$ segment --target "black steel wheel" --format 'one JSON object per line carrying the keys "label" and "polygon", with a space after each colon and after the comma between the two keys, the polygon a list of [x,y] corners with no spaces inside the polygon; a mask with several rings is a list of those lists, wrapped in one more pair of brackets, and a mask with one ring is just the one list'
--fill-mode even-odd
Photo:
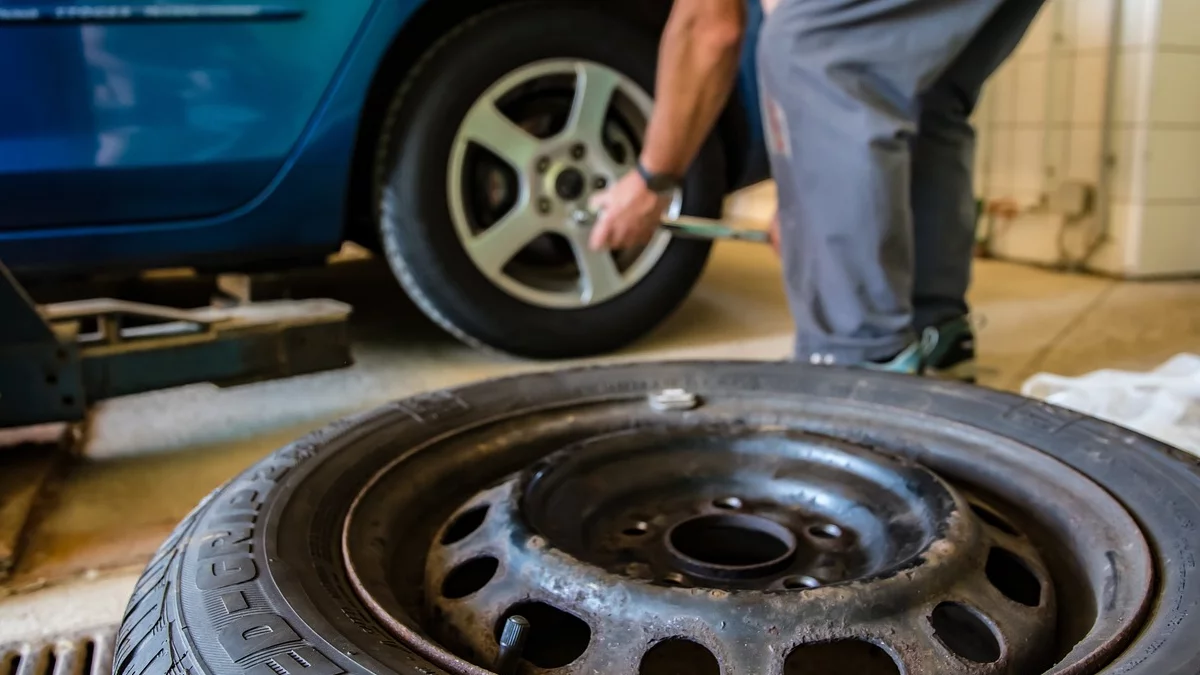
{"label": "black steel wheel", "polygon": [[187,671],[328,675],[370,672],[484,674],[501,662],[504,629],[523,628],[514,673],[792,675],[1195,673],[1200,667],[1198,589],[1187,584],[1200,540],[1200,471],[1194,458],[1129,431],[1052,406],[985,389],[881,373],[766,363],[670,363],[605,367],[521,376],[417,396],[334,425],[273,454],[209,497],[166,543],[138,586],[118,641],[115,675]]}

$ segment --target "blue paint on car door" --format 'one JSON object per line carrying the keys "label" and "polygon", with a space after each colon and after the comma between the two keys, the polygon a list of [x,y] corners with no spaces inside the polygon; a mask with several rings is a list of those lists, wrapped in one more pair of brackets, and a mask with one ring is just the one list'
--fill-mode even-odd
{"label": "blue paint on car door", "polygon": [[208,217],[231,211],[255,198],[271,183],[300,139],[351,48],[375,0],[287,0],[264,6],[239,0],[169,3],[141,0],[126,2],[0,0],[0,62],[7,68],[0,91],[0,230],[167,221]]}

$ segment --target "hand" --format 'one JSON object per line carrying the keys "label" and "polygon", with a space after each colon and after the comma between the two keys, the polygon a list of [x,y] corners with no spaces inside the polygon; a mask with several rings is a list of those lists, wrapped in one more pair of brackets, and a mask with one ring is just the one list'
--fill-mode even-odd
{"label": "hand", "polygon": [[600,212],[598,221],[593,228],[589,240],[589,246],[594,250],[618,250],[640,246],[648,243],[661,224],[664,211],[669,203],[669,198],[651,191],[637,171],[631,171],[608,190],[593,197],[590,204],[591,208]]}

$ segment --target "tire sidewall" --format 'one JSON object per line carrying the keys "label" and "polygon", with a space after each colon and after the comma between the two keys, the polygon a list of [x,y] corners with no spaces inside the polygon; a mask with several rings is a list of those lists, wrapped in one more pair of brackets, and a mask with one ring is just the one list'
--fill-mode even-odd
{"label": "tire sidewall", "polygon": [[[424,296],[442,317],[467,336],[499,349],[536,357],[577,356],[611,351],[640,336],[664,318],[683,300],[703,269],[710,246],[707,242],[674,239],[652,270],[627,292],[596,306],[568,310],[537,307],[506,293],[478,270],[464,249],[450,220],[446,182],[449,153],[460,123],[480,95],[501,78],[520,67],[546,59],[577,58],[599,62],[625,74],[649,92],[654,88],[657,37],[651,29],[591,6],[526,5],[498,12],[469,26],[440,46],[402,89],[386,139],[384,169],[391,172],[384,193],[381,235],[393,269],[410,290]],[[710,138],[689,172],[684,185],[683,213],[704,216],[720,215],[724,196],[724,159],[717,142]]]}
{"label": "tire sidewall", "polygon": [[[1187,584],[1200,546],[1200,476],[1195,458],[1133,432],[1047,404],[980,388],[926,382],[907,377],[777,364],[679,363],[643,364],[532,375],[417,396],[333,426],[285,448],[242,475],[212,499],[181,546],[183,563],[176,586],[181,616],[192,640],[189,652],[212,673],[233,673],[278,651],[299,645],[347,672],[441,673],[395,642],[357,601],[342,566],[338,531],[358,487],[407,448],[416,448],[428,440],[481,422],[579,402],[636,397],[664,389],[683,388],[700,393],[749,391],[809,396],[861,406],[878,406],[881,414],[930,414],[1023,443],[1082,472],[1121,501],[1139,522],[1157,557],[1159,586],[1171,594],[1171,602],[1158,602],[1144,629],[1110,672],[1152,675],[1194,673],[1200,665],[1200,647],[1192,638],[1200,627],[1200,587]],[[269,646],[235,664],[228,656],[229,624],[242,612],[276,621],[303,642]],[[235,531],[246,533],[246,548],[221,557],[202,558],[205,547]],[[198,589],[197,582],[215,560],[233,581],[245,576],[248,560],[255,575],[235,583]]]}

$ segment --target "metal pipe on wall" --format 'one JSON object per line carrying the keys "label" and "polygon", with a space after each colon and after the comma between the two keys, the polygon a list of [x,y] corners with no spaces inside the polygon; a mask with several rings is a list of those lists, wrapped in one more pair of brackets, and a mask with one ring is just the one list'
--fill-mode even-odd
{"label": "metal pipe on wall", "polygon": [[1114,144],[1121,45],[1124,0],[1112,0],[1106,69],[1106,87],[1101,122],[1101,137],[1098,180],[1096,194],[1096,205],[1093,234],[1082,255],[1076,260],[1068,262],[1068,268],[1076,270],[1087,265],[1108,238],[1111,224],[1111,204],[1116,165],[1114,154]]}

